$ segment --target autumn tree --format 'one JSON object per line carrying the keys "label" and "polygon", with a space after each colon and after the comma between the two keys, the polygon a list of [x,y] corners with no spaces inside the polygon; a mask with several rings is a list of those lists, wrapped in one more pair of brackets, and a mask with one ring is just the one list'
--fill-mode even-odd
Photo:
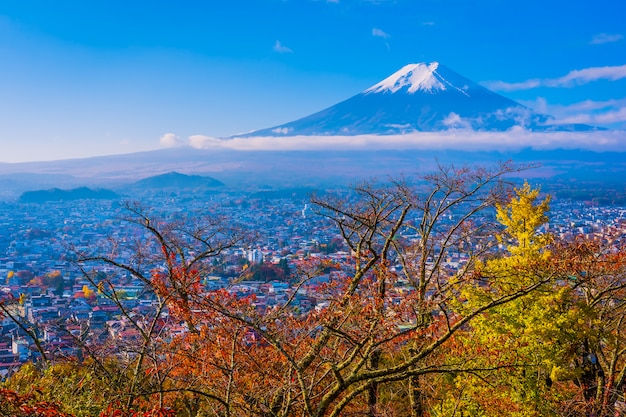
{"label": "autumn tree", "polygon": [[[114,375],[106,375],[94,369],[92,360],[80,361],[59,361],[43,367],[30,363],[25,364],[2,385],[5,392],[18,394],[13,398],[22,398],[22,404],[44,403],[54,406],[54,410],[58,411],[60,415],[69,415],[79,417],[97,415],[111,403],[115,403],[115,385],[123,381],[115,379]],[[0,415],[13,415],[12,413],[3,414],[0,411]],[[107,369],[113,369],[112,363]]]}
{"label": "autumn tree", "polygon": [[[502,176],[515,171],[515,167],[505,164],[490,170],[444,167],[415,187],[399,182],[378,187],[372,183],[356,186],[351,200],[313,198],[319,214],[336,225],[352,255],[349,263],[337,266],[329,282],[316,288],[317,308],[305,314],[297,314],[293,308],[294,296],[283,304],[261,312],[254,307],[254,299],[234,299],[226,293],[203,295],[192,310],[198,312],[198,323],[210,323],[199,327],[200,333],[181,337],[178,342],[199,348],[185,350],[189,366],[183,378],[188,382],[200,374],[206,381],[214,381],[210,392],[204,392],[204,398],[216,415],[311,416],[335,416],[355,413],[422,416],[426,414],[428,405],[425,380],[429,375],[478,371],[475,364],[445,359],[444,353],[455,335],[484,313],[531,293],[546,281],[543,276],[505,288],[495,288],[470,305],[466,301],[464,289],[481,284],[476,275],[477,261],[499,244],[492,234],[491,210],[506,199],[508,192]],[[219,324],[227,329],[216,341],[197,342],[194,338],[214,335]],[[300,272],[300,288],[305,287],[317,274]],[[449,258],[462,254],[463,264],[452,266]],[[193,363],[203,364],[201,375]]]}
{"label": "autumn tree", "polygon": [[600,235],[593,237],[580,237],[564,242],[559,242],[557,259],[568,287],[567,331],[560,335],[558,342],[569,347],[563,354],[562,366],[554,369],[554,378],[562,384],[571,383],[577,388],[575,397],[561,406],[561,412],[576,415],[614,416],[619,411],[626,411],[624,393],[626,386],[626,264],[623,229],[619,227],[613,230],[603,230]]}
{"label": "autumn tree", "polygon": [[505,294],[528,285],[539,284],[532,297],[522,297],[483,313],[472,322],[467,332],[457,335],[455,342],[457,348],[451,353],[477,365],[498,365],[483,371],[458,375],[452,379],[442,379],[444,386],[440,390],[445,394],[437,414],[490,415],[549,415],[554,403],[549,402],[550,369],[546,362],[559,360],[559,351],[551,344],[545,344],[548,338],[559,330],[559,322],[553,320],[554,309],[560,309],[564,294],[555,287],[559,275],[551,265],[551,252],[548,248],[552,238],[549,234],[539,232],[540,228],[547,220],[549,197],[540,202],[538,189],[532,189],[526,181],[521,188],[515,188],[513,196],[508,203],[496,205],[496,218],[505,228],[495,236],[504,252],[477,263],[474,274],[478,285],[466,288],[464,294],[468,301],[459,307],[466,309],[490,299],[496,294]]}
{"label": "autumn tree", "polygon": [[15,391],[3,388],[0,388],[0,415],[4,416],[21,417],[72,417],[62,412],[58,403],[51,402],[46,399],[42,399],[43,395],[37,391],[27,394],[21,394]]}
{"label": "autumn tree", "polygon": [[[243,242],[246,234],[222,218],[199,218],[165,222],[149,214],[148,210],[136,203],[126,203],[126,209],[129,214],[122,220],[128,228],[136,231],[137,239],[122,245],[118,240],[110,240],[90,253],[78,253],[77,264],[90,284],[96,289],[99,296],[108,299],[119,309],[124,335],[105,343],[86,343],[76,340],[85,353],[89,355],[103,374],[116,377],[119,389],[118,398],[122,409],[129,411],[141,405],[150,409],[156,402],[160,408],[164,408],[163,392],[179,388],[166,386],[167,377],[161,363],[167,352],[163,351],[171,337],[170,332],[181,326],[191,335],[199,333],[197,320],[192,311],[194,297],[201,293],[201,279],[210,273],[224,251]],[[141,283],[145,296],[152,300],[149,308],[140,312],[128,306],[126,295],[119,288],[119,278],[127,275]],[[112,370],[109,361],[114,358]],[[123,377],[119,380],[119,368]]]}
{"label": "autumn tree", "polygon": [[500,238],[509,256],[486,261],[478,270],[485,283],[468,294],[469,303],[496,288],[508,288],[536,280],[539,276],[550,277],[531,297],[521,298],[482,315],[473,322],[470,331],[457,337],[458,353],[466,360],[481,363],[501,364],[502,368],[444,380],[439,390],[446,393],[439,409],[442,415],[455,414],[489,416],[509,415],[532,416],[613,416],[622,399],[626,372],[624,327],[624,291],[626,287],[624,253],[619,231],[603,231],[602,238],[577,238],[573,240],[557,241],[548,234],[539,232],[539,227],[546,221],[548,198],[539,202],[538,192],[526,184],[518,190],[508,207],[498,207],[498,218],[506,227]]}
{"label": "autumn tree", "polygon": [[[510,201],[508,176],[520,169],[507,163],[490,168],[477,168],[442,166],[416,183],[397,181],[385,184],[370,182],[354,186],[349,197],[312,197],[318,216],[335,226],[351,256],[341,262],[327,258],[303,259],[292,273],[294,280],[280,303],[261,305],[254,294],[242,297],[230,288],[210,292],[202,283],[226,249],[240,245],[244,236],[220,218],[201,222],[162,222],[138,206],[128,205],[131,214],[126,223],[137,239],[125,242],[114,240],[78,257],[78,264],[92,287],[118,307],[126,331],[125,338],[111,339],[106,343],[80,338],[76,341],[92,359],[94,371],[115,381],[115,390],[106,395],[127,412],[172,409],[188,415],[288,417],[294,415],[314,417],[349,415],[423,416],[431,413],[436,402],[432,391],[439,376],[476,375],[511,365],[507,363],[490,364],[450,353],[462,347],[460,336],[485,317],[541,289],[553,276],[539,273],[547,255],[539,247],[546,243],[533,232],[543,217],[526,215],[527,224],[519,225],[518,195]],[[139,281],[151,302],[148,309],[132,308],[117,284],[123,276]],[[518,225],[513,235],[501,235],[494,220],[496,211],[511,230]],[[509,240],[524,237],[523,248],[537,248],[536,259],[528,263],[529,252]],[[499,252],[498,245],[510,245],[508,257]],[[301,302],[303,293],[308,296],[309,308]]]}

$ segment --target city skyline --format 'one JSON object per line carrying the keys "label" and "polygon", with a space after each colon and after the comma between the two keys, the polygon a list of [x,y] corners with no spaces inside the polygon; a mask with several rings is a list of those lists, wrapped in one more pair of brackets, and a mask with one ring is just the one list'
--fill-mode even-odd
{"label": "city skyline", "polygon": [[563,122],[585,123],[613,130],[626,131],[626,33],[619,11],[623,8],[617,0],[603,0],[590,5],[581,1],[527,2],[516,6],[492,0],[474,3],[457,1],[392,1],[340,0],[326,1],[241,0],[221,3],[189,1],[166,7],[143,1],[130,4],[119,2],[29,1],[0,4],[0,61],[5,63],[0,71],[0,121],[2,125],[0,162],[65,159],[157,149],[171,145],[194,143],[189,138],[227,136],[281,124],[326,108],[365,90],[408,63],[438,61],[494,91]]}

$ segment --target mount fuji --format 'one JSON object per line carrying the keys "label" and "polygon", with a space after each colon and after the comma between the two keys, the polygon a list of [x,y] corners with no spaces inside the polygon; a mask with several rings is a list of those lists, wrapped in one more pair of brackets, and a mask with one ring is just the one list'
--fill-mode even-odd
{"label": "mount fuji", "polygon": [[172,171],[218,178],[228,187],[234,183],[248,188],[272,184],[294,187],[345,184],[360,178],[385,177],[437,170],[438,164],[476,164],[484,166],[510,159],[522,164],[541,165],[531,173],[524,170],[524,177],[564,179],[568,190],[572,180],[610,182],[626,178],[626,137],[623,131],[604,130],[581,124],[561,125],[550,116],[536,113],[529,108],[489,90],[442,65],[434,62],[408,65],[362,92],[336,105],[293,122],[227,138],[194,135],[176,147],[132,154],[114,155],[72,160],[0,164],[0,200],[28,190],[56,187],[75,188],[82,186],[116,189],[123,183]]}
{"label": "mount fuji", "polygon": [[502,132],[518,126],[530,131],[540,132],[553,131],[589,131],[598,129],[591,126],[580,124],[557,124],[551,116],[535,113],[529,108],[489,90],[437,62],[408,64],[385,79],[357,95],[326,109],[306,117],[284,124],[239,135],[235,137],[319,136],[388,135],[406,134],[413,132],[437,132],[462,129],[475,131]]}

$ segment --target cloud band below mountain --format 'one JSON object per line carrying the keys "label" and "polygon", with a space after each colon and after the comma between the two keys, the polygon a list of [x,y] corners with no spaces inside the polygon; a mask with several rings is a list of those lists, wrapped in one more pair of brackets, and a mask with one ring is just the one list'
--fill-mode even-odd
{"label": "cloud band below mountain", "polygon": [[418,132],[401,135],[318,136],[260,137],[221,139],[203,135],[194,135],[189,137],[186,145],[198,149],[223,149],[243,151],[272,151],[287,150],[291,151],[324,150],[401,150],[405,149],[487,151],[506,151],[526,149],[544,150],[559,149],[580,149],[596,151],[626,151],[626,131],[562,132],[531,132],[518,126],[505,132],[486,132],[462,130],[450,130],[442,132]]}

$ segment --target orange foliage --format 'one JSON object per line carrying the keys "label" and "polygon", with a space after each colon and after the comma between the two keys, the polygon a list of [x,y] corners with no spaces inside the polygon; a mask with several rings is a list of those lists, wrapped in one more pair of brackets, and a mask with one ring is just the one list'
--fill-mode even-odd
{"label": "orange foliage", "polygon": [[0,415],[6,416],[23,417],[72,417],[62,412],[61,408],[58,404],[40,399],[36,390],[30,394],[19,394],[14,391],[6,389],[0,389]]}

